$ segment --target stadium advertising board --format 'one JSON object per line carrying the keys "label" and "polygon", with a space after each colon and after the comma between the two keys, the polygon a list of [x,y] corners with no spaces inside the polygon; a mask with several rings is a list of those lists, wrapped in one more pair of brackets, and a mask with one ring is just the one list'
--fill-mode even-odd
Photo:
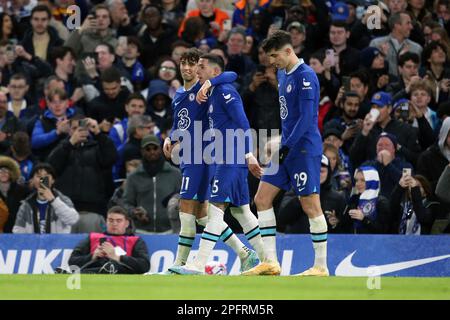
{"label": "stadium advertising board", "polygon": [[[328,246],[328,262],[330,274],[341,276],[375,276],[379,275],[412,277],[450,277],[450,236],[350,235],[329,235]],[[29,274],[53,273],[54,268],[61,266],[67,267],[67,262],[72,250],[80,240],[84,239],[87,235],[17,235],[5,234],[0,236],[0,274]],[[278,235],[277,240],[278,257],[282,266],[282,275],[288,275],[300,272],[311,266],[313,262],[313,249],[309,235]],[[174,261],[178,239],[176,235],[143,235],[149,249],[151,262],[151,273],[156,273],[167,269]],[[238,275],[240,263],[235,253],[223,243],[218,243],[214,251],[211,260],[218,260],[226,265],[230,275]],[[193,248],[198,248],[198,238],[194,244]],[[190,259],[197,252],[193,250]],[[240,235],[241,240],[246,243],[245,239]]]}

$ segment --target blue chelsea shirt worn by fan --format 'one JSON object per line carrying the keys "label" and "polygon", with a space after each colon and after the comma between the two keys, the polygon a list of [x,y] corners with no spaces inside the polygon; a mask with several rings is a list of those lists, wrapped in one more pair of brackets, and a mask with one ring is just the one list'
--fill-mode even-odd
{"label": "blue chelsea shirt worn by fan", "polygon": [[285,69],[278,71],[277,76],[279,84],[279,92],[280,114],[282,122],[282,135],[281,146],[287,146],[290,150],[289,155],[295,151],[307,154],[311,156],[318,156],[322,154],[322,141],[318,126],[318,110],[320,95],[320,88],[318,79],[313,69],[305,64],[301,58],[288,74]]}

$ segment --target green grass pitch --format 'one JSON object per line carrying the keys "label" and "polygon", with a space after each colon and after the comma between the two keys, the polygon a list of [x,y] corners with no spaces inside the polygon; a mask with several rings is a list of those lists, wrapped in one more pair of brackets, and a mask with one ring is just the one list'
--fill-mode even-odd
{"label": "green grass pitch", "polygon": [[142,276],[114,275],[81,275],[81,288],[77,290],[69,290],[66,285],[69,275],[0,275],[0,299],[131,299],[168,300],[259,300],[340,299],[441,299],[450,300],[450,278],[406,278],[382,277],[380,281],[381,289],[367,289],[367,278],[355,278],[333,277],[323,278],[275,277],[213,276],[164,276],[160,275]]}

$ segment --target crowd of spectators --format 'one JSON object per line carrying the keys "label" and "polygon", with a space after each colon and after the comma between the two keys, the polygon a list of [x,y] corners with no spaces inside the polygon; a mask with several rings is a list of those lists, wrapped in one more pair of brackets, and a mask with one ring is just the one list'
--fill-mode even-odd
{"label": "crowd of spectators", "polygon": [[[321,200],[331,233],[437,234],[449,232],[450,198],[450,6],[449,0],[183,0],[13,0],[0,3],[0,232],[56,233],[105,231],[105,218],[109,208],[119,205],[125,208],[137,231],[143,233],[177,233],[177,207],[181,178],[180,170],[162,156],[161,145],[172,126],[172,98],[182,83],[179,70],[180,55],[192,46],[224,58],[227,71],[235,71],[238,75],[235,85],[242,97],[250,126],[256,130],[281,129],[276,72],[260,46],[261,41],[279,28],[290,32],[295,53],[314,69],[320,82],[319,126],[324,142],[321,178]],[[293,192],[286,192],[277,197],[275,204],[279,233],[309,233],[308,220]],[[269,153],[279,144],[279,137],[269,135],[265,151]],[[71,5],[78,5],[81,24],[74,29]],[[250,176],[249,181],[252,199],[258,183]],[[226,214],[226,220],[239,233],[239,226]]]}

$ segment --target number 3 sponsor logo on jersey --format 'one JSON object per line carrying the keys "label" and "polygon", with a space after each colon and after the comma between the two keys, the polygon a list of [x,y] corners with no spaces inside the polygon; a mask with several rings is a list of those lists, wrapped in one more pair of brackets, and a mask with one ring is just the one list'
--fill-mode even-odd
{"label": "number 3 sponsor logo on jersey", "polygon": [[287,118],[288,114],[288,112],[286,100],[284,96],[280,96],[279,98],[280,108],[280,116],[283,120]]}
{"label": "number 3 sponsor logo on jersey", "polygon": [[189,117],[189,113],[187,109],[188,108],[184,108],[180,110],[177,115],[180,118],[178,122],[178,129],[182,130],[186,130],[190,125],[191,121]]}

